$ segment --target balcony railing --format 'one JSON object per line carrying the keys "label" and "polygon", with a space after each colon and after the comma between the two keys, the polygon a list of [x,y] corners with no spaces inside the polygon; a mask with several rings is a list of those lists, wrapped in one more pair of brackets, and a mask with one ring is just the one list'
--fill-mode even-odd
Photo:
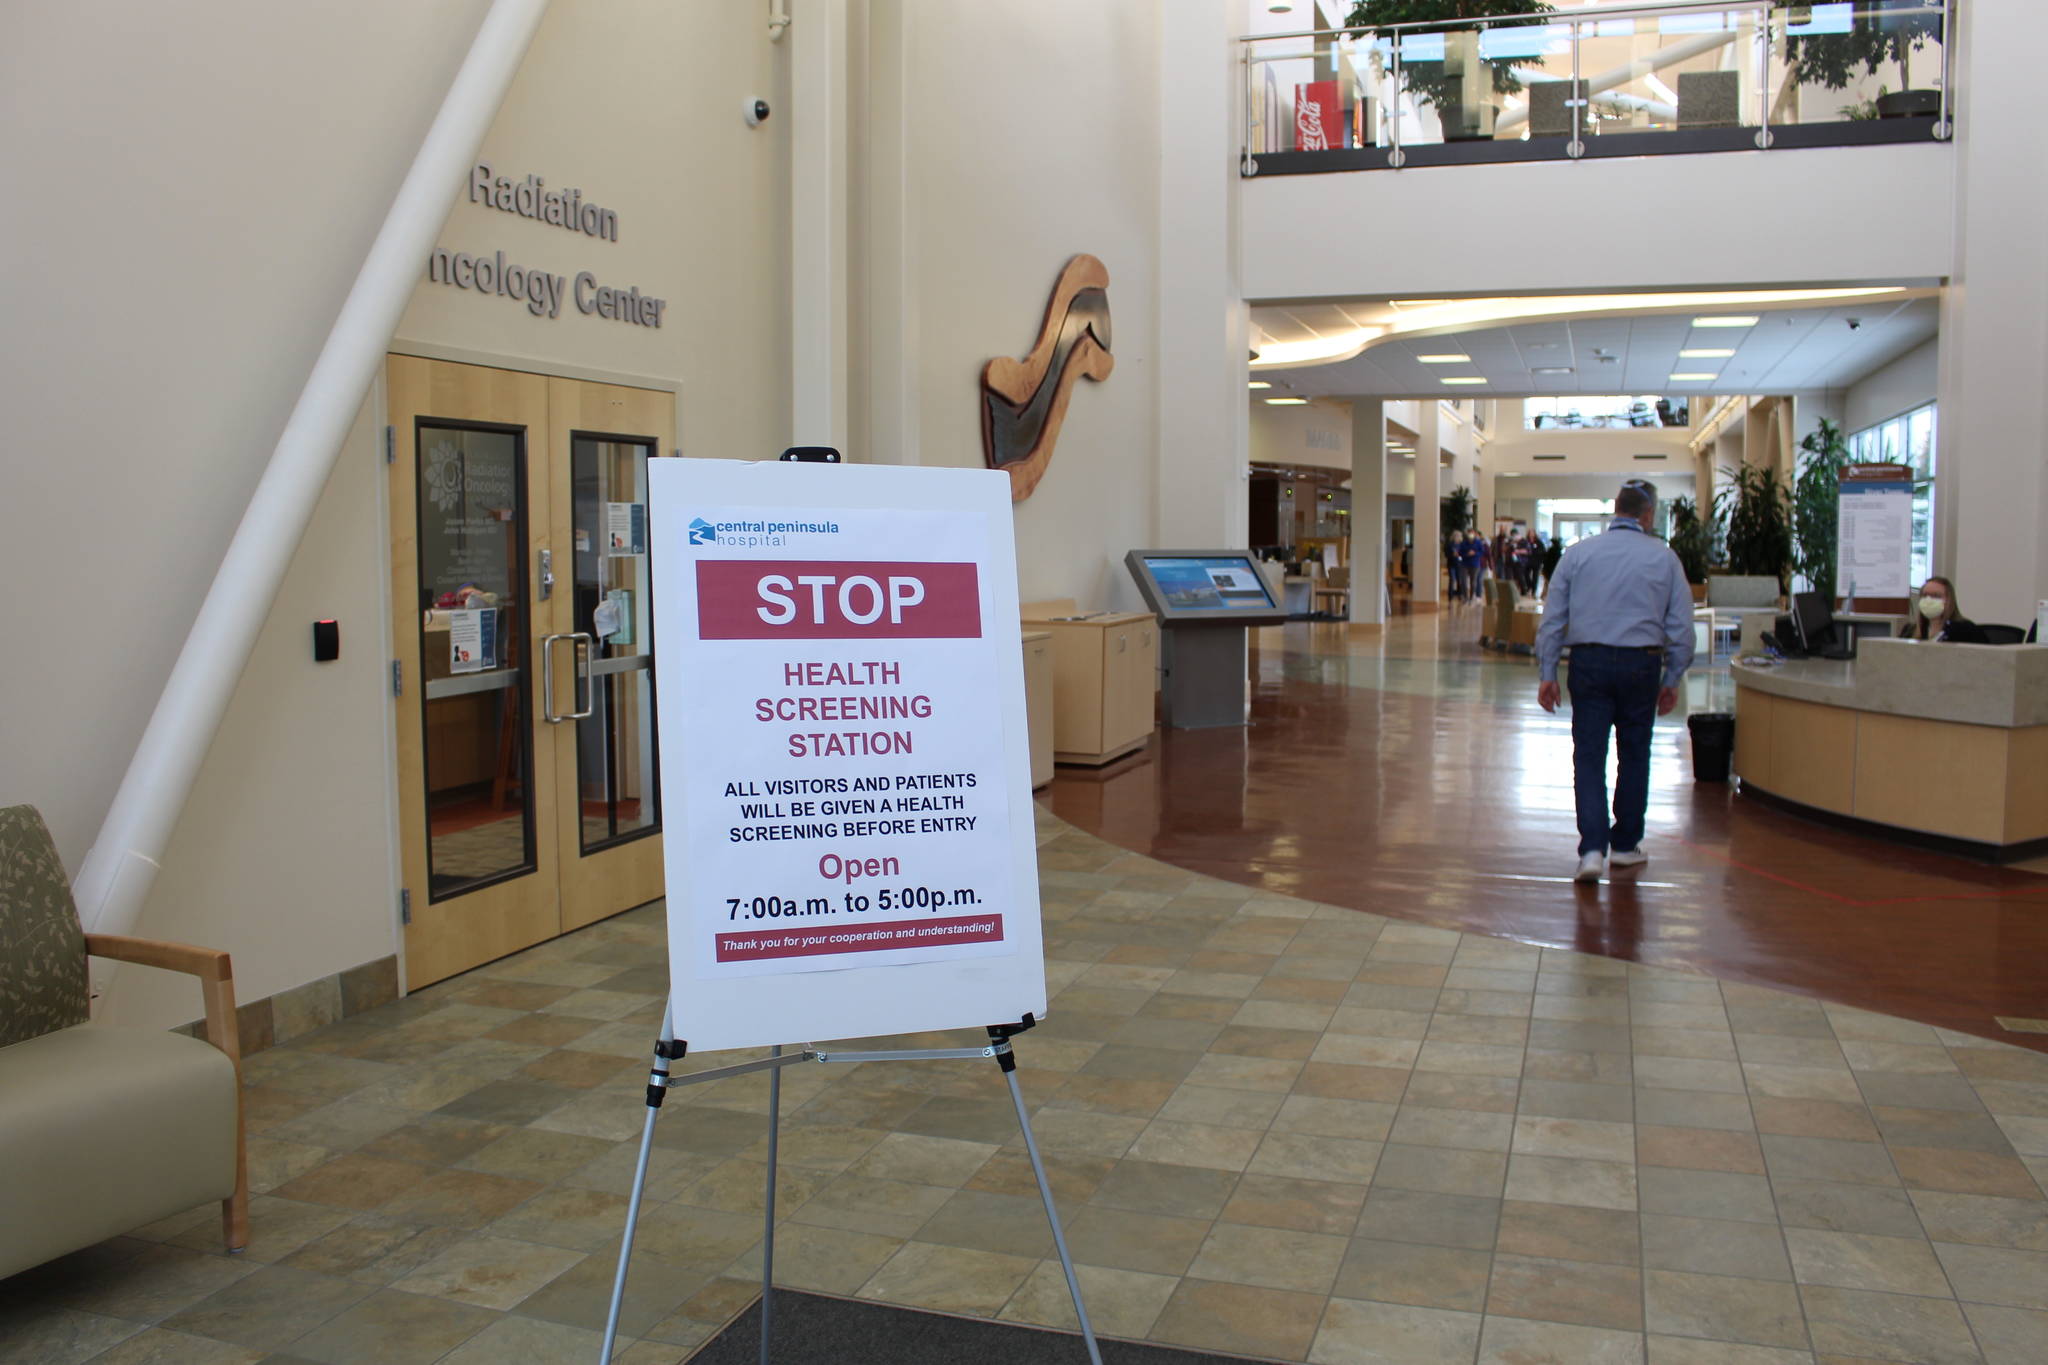
{"label": "balcony railing", "polygon": [[1839,3],[1792,4],[1777,0],[1601,6],[1506,18],[1255,36],[1242,40],[1246,86],[1242,172],[1247,175],[1941,140],[1951,136],[1956,0],[1843,0]]}

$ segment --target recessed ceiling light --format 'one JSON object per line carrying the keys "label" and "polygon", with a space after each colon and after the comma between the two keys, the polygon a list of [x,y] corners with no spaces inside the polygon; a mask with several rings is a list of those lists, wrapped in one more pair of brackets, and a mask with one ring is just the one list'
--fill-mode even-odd
{"label": "recessed ceiling light", "polygon": [[1531,374],[1542,375],[1569,375],[1575,372],[1573,367],[1536,367],[1531,370]]}
{"label": "recessed ceiling light", "polygon": [[1684,349],[1678,352],[1679,358],[1692,358],[1696,359],[1732,357],[1736,352],[1732,349],[1700,348]]}
{"label": "recessed ceiling light", "polygon": [[1440,381],[1446,385],[1480,385],[1485,384],[1489,381],[1484,377],[1468,376],[1459,376],[1457,377],[1445,377]]}
{"label": "recessed ceiling light", "polygon": [[1694,318],[1692,325],[1697,328],[1746,328],[1756,325],[1760,319],[1756,316],[1704,316]]}
{"label": "recessed ceiling light", "polygon": [[1711,382],[1719,378],[1718,373],[1695,372],[1671,373],[1669,377],[1672,382]]}
{"label": "recessed ceiling light", "polygon": [[1305,405],[1309,400],[1302,397],[1270,397],[1263,400],[1267,405]]}
{"label": "recessed ceiling light", "polygon": [[1521,477],[1521,471],[1499,471],[1498,477]]}
{"label": "recessed ceiling light", "polygon": [[1267,381],[1249,381],[1248,388],[1252,390],[1263,390],[1272,388],[1271,383]]}
{"label": "recessed ceiling light", "polygon": [[1430,364],[1463,363],[1469,362],[1469,356],[1462,354],[1434,354],[1417,356],[1419,363]]}

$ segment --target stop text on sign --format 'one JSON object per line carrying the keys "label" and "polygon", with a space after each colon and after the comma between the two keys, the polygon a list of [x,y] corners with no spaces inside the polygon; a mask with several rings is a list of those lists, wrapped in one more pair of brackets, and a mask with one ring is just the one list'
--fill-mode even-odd
{"label": "stop text on sign", "polygon": [[977,638],[981,633],[977,570],[973,563],[831,561],[701,560],[696,563],[700,638],[711,640],[796,640],[897,638]]}

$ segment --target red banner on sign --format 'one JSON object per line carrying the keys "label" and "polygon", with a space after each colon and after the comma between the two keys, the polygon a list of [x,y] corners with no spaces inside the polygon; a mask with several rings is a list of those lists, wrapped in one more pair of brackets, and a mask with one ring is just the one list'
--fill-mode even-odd
{"label": "red banner on sign", "polygon": [[981,635],[977,571],[973,563],[701,560],[697,564],[699,638],[707,640],[977,638]]}
{"label": "red banner on sign", "polygon": [[967,943],[1000,942],[1003,938],[1003,916],[990,915],[807,927],[795,927],[738,933],[716,932],[716,956],[720,962],[883,951]]}
{"label": "red banner on sign", "polygon": [[1337,81],[1331,80],[1296,85],[1296,150],[1328,150],[1342,145],[1343,127]]}

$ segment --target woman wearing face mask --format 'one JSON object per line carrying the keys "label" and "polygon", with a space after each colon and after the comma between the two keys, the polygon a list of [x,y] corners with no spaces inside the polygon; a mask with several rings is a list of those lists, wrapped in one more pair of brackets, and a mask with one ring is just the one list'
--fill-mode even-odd
{"label": "woman wearing face mask", "polygon": [[1900,633],[1906,638],[1922,641],[1984,643],[1982,630],[1961,615],[1954,587],[1948,578],[1936,576],[1927,580],[1916,599],[1915,609]]}

